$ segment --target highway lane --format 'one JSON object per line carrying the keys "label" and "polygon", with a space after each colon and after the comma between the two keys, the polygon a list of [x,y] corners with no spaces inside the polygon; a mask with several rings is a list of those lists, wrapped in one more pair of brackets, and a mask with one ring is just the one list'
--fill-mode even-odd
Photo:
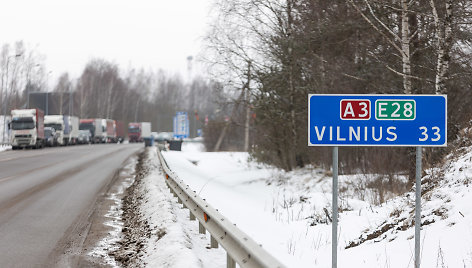
{"label": "highway lane", "polygon": [[74,264],[64,260],[64,251],[73,248],[73,244],[80,244],[81,235],[85,238],[89,224],[89,218],[92,213],[97,197],[104,193],[111,182],[114,175],[126,159],[143,148],[143,144],[112,144],[108,145],[77,146],[53,148],[41,150],[11,151],[0,153],[0,262],[2,267],[29,267],[74,266]]}

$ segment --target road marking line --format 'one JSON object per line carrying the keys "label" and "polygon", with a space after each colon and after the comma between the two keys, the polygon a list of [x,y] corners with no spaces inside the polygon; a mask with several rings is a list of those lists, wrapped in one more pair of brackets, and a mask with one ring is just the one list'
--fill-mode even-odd
{"label": "road marking line", "polygon": [[0,162],[9,161],[10,160],[19,159],[17,158],[11,157],[13,158],[8,158],[0,160]]}
{"label": "road marking line", "polygon": [[40,156],[47,155],[56,152],[60,152],[64,150],[51,150],[53,151],[49,151],[36,153],[25,155],[14,157],[3,159],[0,160],[0,162],[3,162],[17,159],[24,158],[28,158]]}
{"label": "road marking line", "polygon": [[14,176],[8,176],[10,177],[0,178],[0,182],[2,182],[10,179],[16,177]]}

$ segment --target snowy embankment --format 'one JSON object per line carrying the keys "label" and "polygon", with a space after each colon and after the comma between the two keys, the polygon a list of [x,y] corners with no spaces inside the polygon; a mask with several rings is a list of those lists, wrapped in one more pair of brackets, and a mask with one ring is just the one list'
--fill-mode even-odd
{"label": "snowy embankment", "polygon": [[146,248],[147,255],[144,259],[144,263],[149,267],[221,267],[227,258],[223,249],[209,249],[209,235],[198,234],[198,223],[195,221],[189,221],[189,213],[187,209],[182,209],[175,198],[170,194],[169,189],[166,185],[162,171],[158,167],[156,147],[149,151],[151,163],[156,167],[143,181],[145,192],[144,198],[146,199],[142,207],[144,214],[149,216],[149,221],[152,231],[152,236],[147,243]]}
{"label": "snowy embankment", "polygon": [[189,211],[184,209],[170,193],[165,181],[164,176],[159,166],[156,147],[149,147],[138,159],[135,171],[131,174],[134,181],[132,185],[126,184],[126,198],[117,200],[117,204],[110,207],[110,211],[106,216],[110,218],[110,222],[104,223],[115,229],[102,239],[90,253],[91,257],[100,257],[104,259],[106,264],[113,267],[200,267],[217,268],[225,265],[226,255],[224,249],[210,249],[210,239],[209,234],[204,235],[198,233],[198,222],[189,220]]}
{"label": "snowy embankment", "polygon": [[[184,143],[182,152],[162,152],[169,167],[194,190],[266,249],[289,267],[331,267],[331,173],[314,167],[287,172],[252,162],[247,153],[213,153],[201,152],[193,145]],[[340,176],[340,213],[338,237],[338,267],[414,267],[414,191],[389,200],[388,195],[381,197],[388,200],[379,204],[378,194],[364,186],[378,179],[379,175]],[[421,235],[422,249],[422,267],[472,267],[472,194],[469,186],[472,182],[472,151],[468,149],[460,158],[452,159],[441,169],[429,170],[423,180],[422,222],[423,226]],[[162,213],[152,209],[158,206],[172,214],[171,218],[182,223],[188,220],[188,210],[167,207],[170,197],[158,170],[146,186],[152,191],[164,193],[150,201],[150,214]],[[186,231],[186,223],[179,233],[198,237],[197,230]],[[401,182],[405,178],[397,177],[394,181]],[[216,250],[206,250],[205,255]],[[193,221],[192,228],[197,228]]]}

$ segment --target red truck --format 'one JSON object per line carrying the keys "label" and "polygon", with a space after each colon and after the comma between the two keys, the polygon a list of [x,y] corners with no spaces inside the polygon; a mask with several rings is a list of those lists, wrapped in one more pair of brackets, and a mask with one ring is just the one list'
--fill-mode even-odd
{"label": "red truck", "polygon": [[143,142],[144,138],[148,138],[151,137],[151,123],[149,122],[133,122],[128,124],[128,134],[129,142]]}
{"label": "red truck", "polygon": [[44,112],[39,109],[16,109],[11,111],[12,120],[11,120],[10,127],[12,131],[11,138],[12,149],[15,150],[20,148],[24,148],[28,147],[33,148],[42,148],[45,146],[44,125]]}

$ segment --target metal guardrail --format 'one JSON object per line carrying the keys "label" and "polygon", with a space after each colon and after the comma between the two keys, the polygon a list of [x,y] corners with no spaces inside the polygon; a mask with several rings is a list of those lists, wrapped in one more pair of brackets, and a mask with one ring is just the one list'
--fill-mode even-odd
{"label": "metal guardrail", "polygon": [[282,268],[286,266],[284,265],[262,248],[262,245],[258,244],[252,239],[233,224],[226,218],[193,191],[173,172],[169,168],[159,149],[158,150],[158,156],[163,170],[165,174],[166,182],[171,192],[185,208],[189,209],[190,213],[190,220],[198,219],[199,223],[199,232],[203,234],[208,230],[211,236],[210,248],[217,248],[219,244],[227,251],[227,268],[235,268],[237,263],[240,267],[247,268],[245,267]]}

